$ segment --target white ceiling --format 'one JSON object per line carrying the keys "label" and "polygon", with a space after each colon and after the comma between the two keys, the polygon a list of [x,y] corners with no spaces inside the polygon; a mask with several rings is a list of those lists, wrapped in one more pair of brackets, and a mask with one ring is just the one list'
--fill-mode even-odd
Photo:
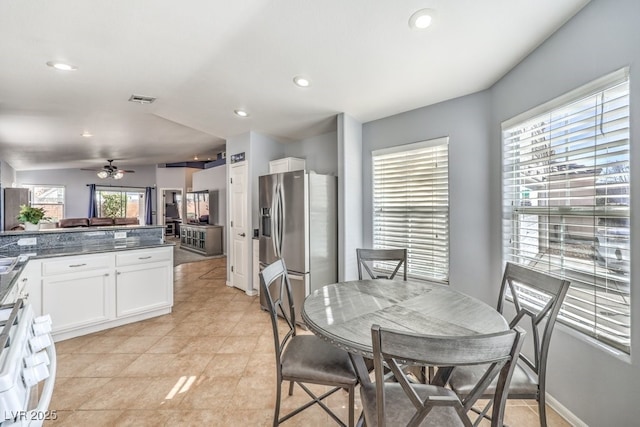
{"label": "white ceiling", "polygon": [[[335,114],[345,112],[363,123],[488,88],[584,6],[589,0],[235,0],[22,0],[0,2],[0,157],[18,170],[101,166],[107,158],[119,159],[119,167],[180,161],[220,151],[225,138],[250,131],[268,134],[284,142],[298,140],[335,130]],[[424,7],[438,12],[431,28],[421,31],[408,28],[409,15]],[[78,71],[61,72],[45,65],[52,59],[77,65]],[[154,96],[158,101],[148,106],[127,102],[131,94]],[[293,86],[292,77],[301,74],[310,77],[313,86],[303,89]],[[233,109],[245,108],[251,116],[244,119],[234,116]],[[80,136],[83,130],[95,135],[90,139]]]}

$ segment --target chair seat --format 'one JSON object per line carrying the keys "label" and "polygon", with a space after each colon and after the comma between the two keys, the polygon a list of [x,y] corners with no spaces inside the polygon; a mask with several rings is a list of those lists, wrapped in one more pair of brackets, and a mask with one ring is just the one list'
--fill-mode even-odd
{"label": "chair seat", "polygon": [[[385,417],[387,426],[406,426],[416,410],[398,383],[385,383]],[[438,427],[465,426],[453,407],[442,407],[433,408],[420,426]],[[375,383],[370,382],[361,384],[360,394],[367,427],[377,427],[376,390]],[[452,390],[430,385],[415,385],[414,389],[423,400],[428,396],[447,396],[456,398],[456,394]]]}
{"label": "chair seat", "polygon": [[[519,363],[515,367],[509,387],[509,398],[536,398],[538,392],[537,377]],[[486,370],[486,368],[483,370],[482,366],[465,366],[455,368],[452,373],[448,383],[452,389],[460,396],[464,396],[468,395]],[[495,380],[485,391],[486,396],[495,394]]]}
{"label": "chair seat", "polygon": [[284,351],[281,359],[283,380],[298,380],[320,384],[343,385],[348,386],[357,384],[356,373],[348,353],[333,346],[314,335],[296,335],[290,341]]}

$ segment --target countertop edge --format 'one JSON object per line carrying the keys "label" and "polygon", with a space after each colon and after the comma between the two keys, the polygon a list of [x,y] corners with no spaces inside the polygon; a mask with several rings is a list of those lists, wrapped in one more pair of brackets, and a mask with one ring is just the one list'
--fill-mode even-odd
{"label": "countertop edge", "polygon": [[[119,247],[115,246],[110,248],[103,246],[95,245],[95,247],[87,246],[79,246],[56,248],[50,248],[49,251],[57,249],[62,250],[72,250],[62,253],[47,253],[38,255],[37,252],[31,256],[29,252],[24,251],[20,253],[10,253],[10,256],[30,255],[26,260],[18,263],[10,273],[0,276],[0,301],[2,301],[11,291],[24,268],[31,259],[45,259],[58,257],[84,255],[109,252],[114,252],[163,247],[173,247],[177,245],[173,242],[150,242],[148,243],[139,243],[134,246],[129,246]],[[0,257],[6,256],[1,254]]]}

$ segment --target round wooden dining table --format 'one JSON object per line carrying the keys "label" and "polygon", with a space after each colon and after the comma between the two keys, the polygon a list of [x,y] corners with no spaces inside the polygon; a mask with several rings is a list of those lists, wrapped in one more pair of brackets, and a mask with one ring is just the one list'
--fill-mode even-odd
{"label": "round wooden dining table", "polygon": [[347,351],[351,354],[372,358],[371,326],[375,324],[385,328],[411,332],[417,334],[447,336],[462,336],[500,332],[509,329],[507,321],[496,309],[475,298],[454,290],[448,286],[429,282],[379,279],[347,281],[328,285],[314,291],[305,299],[302,312],[302,318],[311,331],[334,345]]}

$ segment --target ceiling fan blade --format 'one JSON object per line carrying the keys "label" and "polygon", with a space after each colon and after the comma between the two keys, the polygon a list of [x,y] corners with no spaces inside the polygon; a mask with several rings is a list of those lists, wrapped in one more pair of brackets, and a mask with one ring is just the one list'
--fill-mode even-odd
{"label": "ceiling fan blade", "polygon": [[86,168],[82,168],[79,170],[88,171],[92,171],[96,172],[104,170],[102,169],[94,169]]}
{"label": "ceiling fan blade", "polygon": [[133,170],[118,170],[118,172],[127,173],[135,173],[135,171]]}

